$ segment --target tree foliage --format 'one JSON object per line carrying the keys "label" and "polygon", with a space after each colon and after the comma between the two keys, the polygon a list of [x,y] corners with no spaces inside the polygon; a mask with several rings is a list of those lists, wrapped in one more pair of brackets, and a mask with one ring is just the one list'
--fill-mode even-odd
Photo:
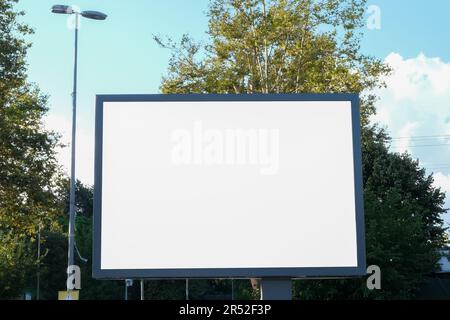
{"label": "tree foliage", "polygon": [[161,85],[161,92],[166,93],[300,93],[362,92],[362,117],[364,125],[368,123],[368,118],[374,111],[375,96],[370,94],[370,90],[383,85],[379,76],[386,75],[390,69],[379,60],[359,53],[360,29],[364,22],[365,0],[346,0],[342,1],[330,0],[280,0],[276,1],[260,0],[215,0],[210,3],[208,33],[211,40],[205,45],[196,42],[187,35],[183,36],[180,43],[155,37],[156,41],[162,46],[173,50],[168,72]]}
{"label": "tree foliage", "polygon": [[[93,213],[93,186],[85,185],[80,181],[76,179],[75,190],[75,200],[76,214],[77,216],[92,217]],[[64,205],[64,212],[69,212],[70,185],[70,178],[65,178],[60,182],[63,186],[63,191],[62,195],[61,200]]]}
{"label": "tree foliage", "polygon": [[44,129],[42,119],[47,112],[46,97],[40,93],[37,87],[27,82],[25,58],[28,46],[23,37],[33,32],[27,26],[17,22],[22,13],[14,10],[15,0],[0,0],[0,262],[0,287],[4,289],[0,294],[4,297],[16,297],[26,281],[24,269],[35,267],[36,259],[29,256],[39,228],[57,229],[56,216],[61,212],[57,195],[59,171],[55,156],[55,148],[58,143],[58,136]]}

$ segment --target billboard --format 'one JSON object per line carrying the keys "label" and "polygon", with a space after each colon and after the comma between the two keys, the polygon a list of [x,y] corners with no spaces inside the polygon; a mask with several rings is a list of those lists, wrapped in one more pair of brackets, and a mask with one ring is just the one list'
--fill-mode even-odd
{"label": "billboard", "polygon": [[354,94],[305,95],[301,94],[270,95],[97,95],[96,112],[93,276],[97,278],[157,278],[338,277],[365,275],[364,220],[363,208],[359,109],[359,97]]}

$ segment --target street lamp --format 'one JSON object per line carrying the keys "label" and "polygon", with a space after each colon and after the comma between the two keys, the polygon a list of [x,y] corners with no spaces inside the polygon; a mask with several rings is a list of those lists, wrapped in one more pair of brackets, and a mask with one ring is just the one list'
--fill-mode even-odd
{"label": "street lamp", "polygon": [[[106,14],[96,11],[82,11],[80,12],[70,6],[64,5],[54,5],[52,8],[52,12],[58,14],[75,14],[75,42],[74,65],[74,79],[72,97],[73,106],[72,127],[71,159],[70,197],[69,204],[69,224],[68,247],[68,267],[74,265],[75,229],[75,155],[76,133],[76,114],[77,92],[77,67],[78,45],[78,32],[79,16],[81,16],[89,19],[100,20],[105,20],[107,16]],[[67,281],[67,290],[70,290],[69,285],[69,281]],[[67,275],[69,280],[70,273],[68,273]]]}

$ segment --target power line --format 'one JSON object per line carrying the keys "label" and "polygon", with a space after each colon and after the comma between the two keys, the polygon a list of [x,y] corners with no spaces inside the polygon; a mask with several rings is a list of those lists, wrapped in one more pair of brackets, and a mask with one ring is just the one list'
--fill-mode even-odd
{"label": "power line", "polygon": [[397,145],[391,145],[391,147],[403,147],[407,148],[412,147],[431,147],[446,146],[450,146],[450,143],[446,143],[444,144],[431,144],[415,145],[409,145],[405,146]]}
{"label": "power line", "polygon": [[419,140],[438,139],[450,139],[450,135],[426,135],[422,136],[412,136],[396,137],[392,137],[391,140],[406,140],[404,139],[413,140]]}
{"label": "power line", "polygon": [[[421,135],[423,136],[395,137],[391,138],[392,143],[391,147],[403,147],[407,148],[428,147],[433,147],[450,146],[450,143],[446,143],[450,140],[450,135]],[[415,143],[410,145],[402,146],[398,144],[402,142],[410,142]],[[423,144],[416,144],[421,143]]]}

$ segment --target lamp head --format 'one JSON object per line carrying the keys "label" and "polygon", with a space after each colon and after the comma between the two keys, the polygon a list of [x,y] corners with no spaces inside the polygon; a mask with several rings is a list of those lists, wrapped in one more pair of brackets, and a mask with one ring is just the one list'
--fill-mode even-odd
{"label": "lamp head", "polygon": [[101,12],[97,11],[93,11],[89,10],[90,11],[82,11],[81,14],[83,17],[96,20],[105,20],[107,17],[107,15]]}
{"label": "lamp head", "polygon": [[71,6],[63,5],[56,5],[52,6],[52,11],[53,13],[62,14],[73,14],[74,12],[73,8]]}

